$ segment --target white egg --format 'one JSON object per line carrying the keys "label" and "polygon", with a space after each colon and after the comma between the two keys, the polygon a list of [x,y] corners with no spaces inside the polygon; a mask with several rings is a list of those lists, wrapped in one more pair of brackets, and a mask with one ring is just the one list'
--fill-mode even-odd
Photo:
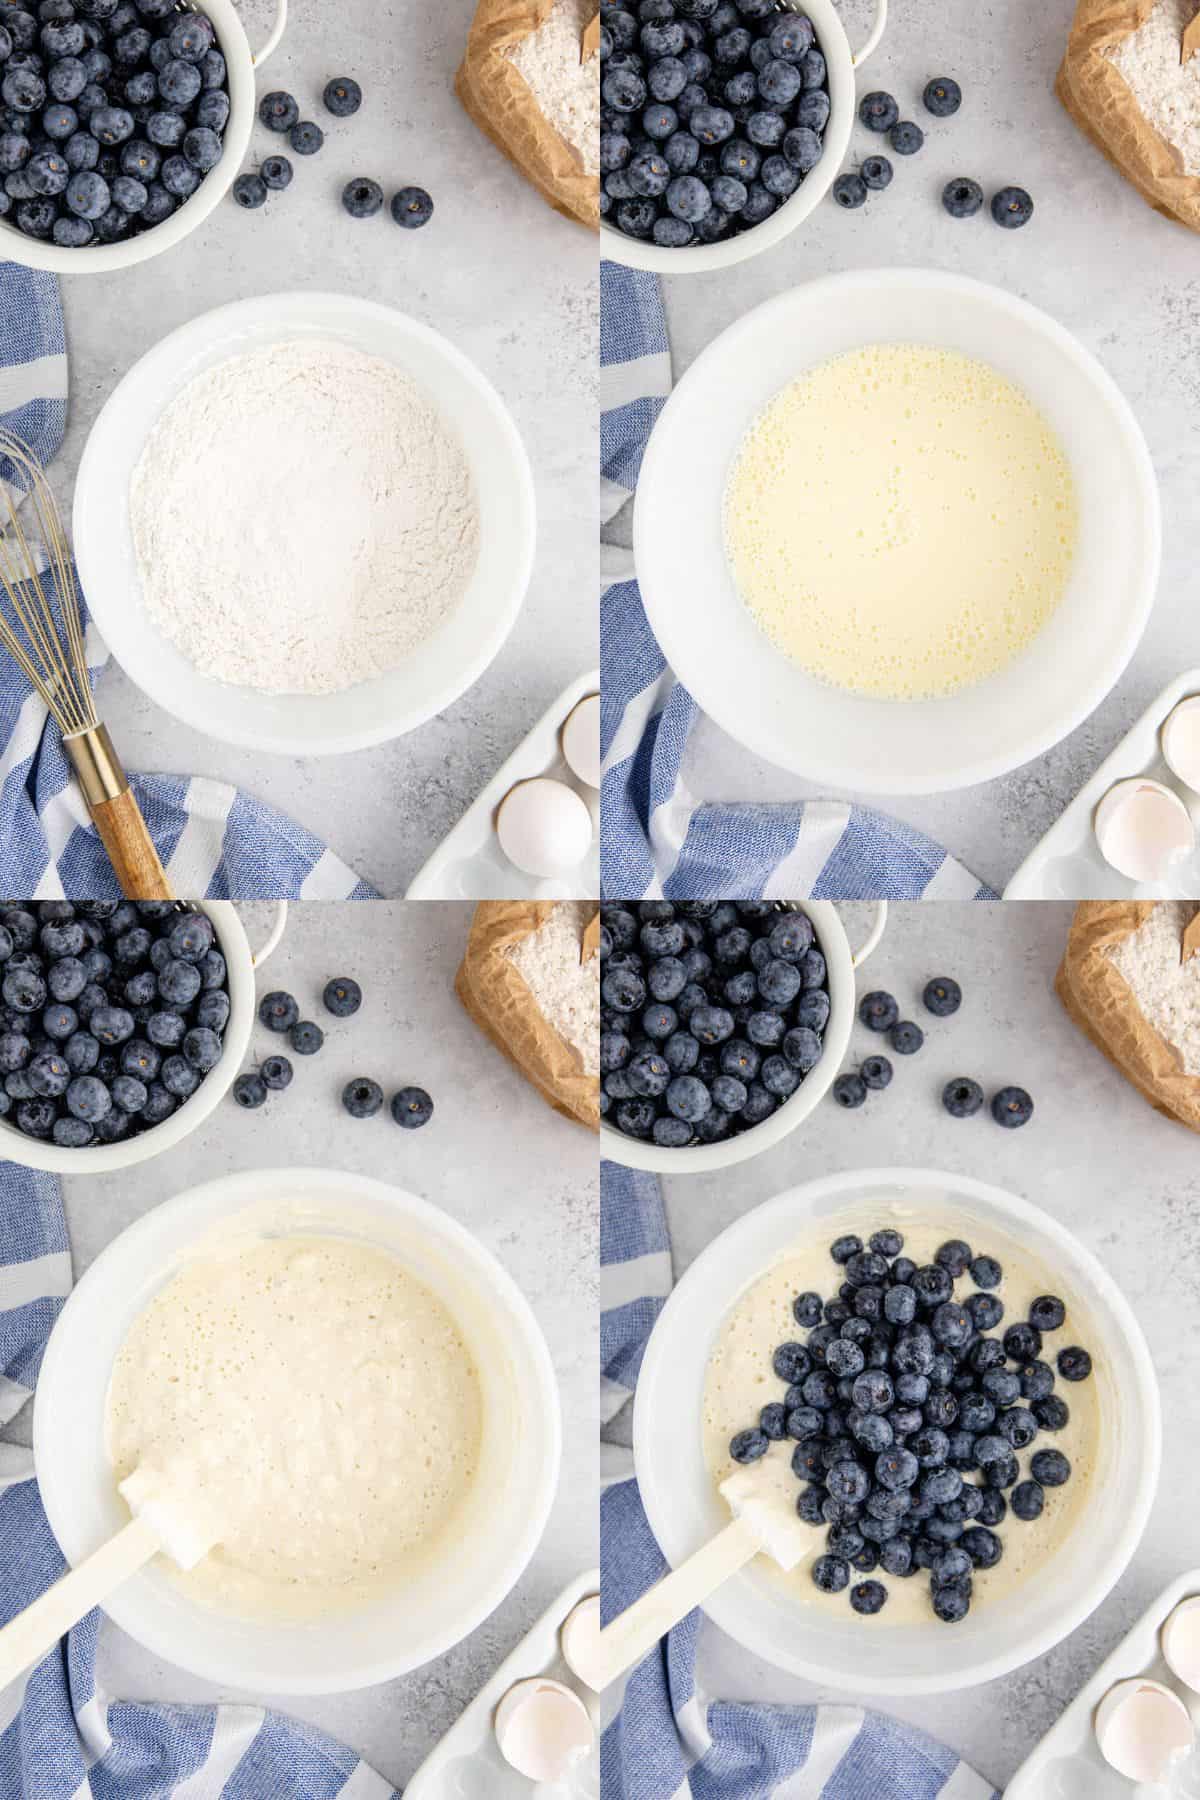
{"label": "white egg", "polygon": [[1101,853],[1109,864],[1134,882],[1152,883],[1168,879],[1172,866],[1195,849],[1195,832],[1189,813],[1177,794],[1163,784],[1148,778],[1133,778],[1116,783],[1102,798],[1095,812],[1094,830]]}
{"label": "white egg", "polygon": [[599,1692],[599,1679],[595,1673],[595,1661],[598,1651],[601,1620],[599,1595],[592,1595],[579,1602],[564,1621],[560,1635],[560,1644],[563,1657],[571,1671],[588,1686]]}
{"label": "white egg", "polygon": [[574,774],[588,786],[599,789],[601,780],[600,730],[600,695],[590,695],[580,701],[571,712],[562,730],[562,747],[564,758]]}
{"label": "white egg", "polygon": [[1133,1782],[1155,1783],[1165,1780],[1173,1766],[1191,1751],[1195,1734],[1187,1708],[1172,1690],[1145,1677],[1117,1683],[1101,1701],[1095,1716],[1095,1734],[1100,1751],[1112,1767]]}
{"label": "white egg", "polygon": [[1200,1693],[1200,1597],[1193,1597],[1183,1601],[1172,1611],[1163,1628],[1161,1638],[1163,1656],[1172,1672],[1191,1690]]}
{"label": "white egg", "polygon": [[582,797],[563,783],[541,776],[518,784],[505,796],[497,815],[497,833],[502,850],[516,867],[529,874],[545,878],[561,876],[580,866],[591,846],[593,834],[591,814]]}
{"label": "white egg", "polygon": [[516,1683],[505,1695],[497,1707],[494,1728],[499,1749],[510,1765],[535,1782],[562,1781],[573,1765],[591,1753],[595,1739],[594,1727],[582,1700],[571,1688],[549,1678],[533,1678]]}
{"label": "white egg", "polygon": [[1200,696],[1193,696],[1180,701],[1168,716],[1161,731],[1161,744],[1164,758],[1174,774],[1190,789],[1200,792]]}

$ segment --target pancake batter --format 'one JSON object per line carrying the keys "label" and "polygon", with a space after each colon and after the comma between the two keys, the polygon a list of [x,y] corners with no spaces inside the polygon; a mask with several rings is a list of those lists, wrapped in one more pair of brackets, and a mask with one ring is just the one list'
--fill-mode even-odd
{"label": "pancake batter", "polygon": [[[702,1425],[704,1458],[717,1486],[738,1467],[729,1454],[729,1440],[738,1431],[757,1424],[762,1405],[783,1398],[784,1386],[771,1368],[774,1349],[784,1341],[804,1341],[808,1333],[794,1321],[791,1303],[798,1293],[816,1291],[826,1300],[835,1297],[843,1276],[828,1254],[833,1238],[852,1231],[864,1237],[889,1225],[904,1234],[904,1254],[925,1265],[946,1240],[963,1236],[977,1252],[996,1256],[1005,1277],[996,1292],[1006,1310],[994,1336],[1027,1317],[1028,1306],[1038,1295],[1057,1293],[1068,1306],[1064,1326],[1047,1336],[1042,1358],[1052,1364],[1058,1349],[1077,1343],[1088,1347],[1095,1363],[1090,1378],[1080,1383],[1057,1382],[1055,1392],[1069,1404],[1071,1418],[1063,1431],[1041,1432],[1031,1448],[1018,1453],[1022,1480],[1028,1478],[1030,1457],[1039,1449],[1060,1449],[1073,1466],[1067,1485],[1046,1491],[1045,1512],[1033,1523],[1013,1518],[1010,1511],[993,1529],[1005,1548],[1002,1559],[992,1570],[975,1570],[973,1611],[1002,1597],[1051,1562],[1086,1511],[1099,1441],[1101,1398],[1109,1378],[1095,1335],[1059,1279],[1030,1258],[1015,1241],[985,1222],[957,1216],[916,1222],[900,1210],[875,1207],[865,1214],[839,1213],[820,1222],[809,1236],[791,1246],[737,1301],[722,1325],[706,1372]],[[936,1621],[931,1608],[928,1574],[895,1579],[879,1567],[869,1575],[888,1589],[888,1601],[878,1617],[861,1621],[865,1629]],[[811,1565],[826,1549],[827,1527],[813,1527],[813,1550],[788,1574],[760,1555],[752,1566],[787,1586],[801,1604],[835,1610],[840,1617],[855,1619],[844,1593],[826,1595],[812,1582]],[[767,1455],[789,1463],[795,1446],[790,1439],[771,1444]],[[968,1274],[954,1284],[959,1302],[976,1289]],[[793,1476],[797,1496],[803,1483]]]}
{"label": "pancake batter", "polygon": [[221,1542],[194,1570],[174,1577],[191,1598],[242,1618],[308,1620],[370,1602],[452,1548],[454,1519],[476,1476],[483,1408],[478,1374],[452,1317],[441,1301],[394,1258],[371,1245],[330,1237],[290,1236],[247,1241],[188,1263],[136,1318],[114,1362],[106,1414],[107,1447],[117,1482],[140,1466],[163,1498],[183,1510],[201,1508],[212,1520]]}
{"label": "pancake batter", "polygon": [[1067,586],[1077,535],[1076,497],[1067,458],[1052,429],[1023,391],[980,360],[926,346],[878,344],[840,355],[814,368],[775,397],[753,423],[735,458],[725,491],[725,542],[735,584],[753,618],[779,650],[826,684],[877,698],[916,699],[949,695],[1002,669],[1032,641],[1057,607]]}

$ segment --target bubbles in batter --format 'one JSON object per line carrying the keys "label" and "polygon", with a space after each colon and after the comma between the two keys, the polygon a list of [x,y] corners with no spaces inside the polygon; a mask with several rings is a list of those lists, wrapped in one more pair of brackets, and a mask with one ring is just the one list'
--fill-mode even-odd
{"label": "bubbles in batter", "polygon": [[928,346],[877,344],[822,362],[777,395],[756,419],[738,449],[724,493],[724,540],[735,584],[754,620],[780,651],[827,684],[877,698],[915,699],[946,696],[996,673],[1027,647],[1054,612],[1067,586],[1077,539],[1077,499],[1066,454],[1051,427],[1022,390],[981,360]]}
{"label": "bubbles in batter", "polygon": [[257,1241],[187,1263],[135,1320],[115,1360],[107,1403],[106,1440],[116,1482],[140,1465],[152,1468],[163,1501],[185,1508],[196,1496],[220,1526],[221,1544],[194,1569],[175,1578],[195,1599],[240,1616],[314,1618],[376,1599],[452,1544],[453,1524],[476,1477],[483,1431],[479,1375],[448,1308],[393,1257],[369,1245],[335,1238],[290,1236]]}

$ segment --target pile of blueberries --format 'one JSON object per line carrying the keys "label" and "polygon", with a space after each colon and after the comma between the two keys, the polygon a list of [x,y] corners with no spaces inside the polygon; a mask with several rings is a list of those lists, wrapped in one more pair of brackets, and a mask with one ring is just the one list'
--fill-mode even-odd
{"label": "pile of blueberries", "polygon": [[[259,1021],[271,1032],[287,1035],[291,1047],[297,1055],[310,1056],[322,1050],[325,1032],[315,1022],[302,1019],[296,998],[282,989],[265,994],[258,1008]],[[263,1059],[256,1070],[240,1074],[232,1086],[233,1101],[244,1109],[256,1109],[265,1103],[269,1092],[286,1090],[293,1080],[294,1068],[289,1058],[277,1052]],[[431,1119],[435,1106],[427,1091],[417,1086],[406,1086],[393,1095],[390,1105],[392,1117],[403,1130],[419,1129]],[[363,1004],[360,984],[349,976],[334,976],[325,985],[321,999],[327,1012],[340,1020],[352,1017]],[[383,1107],[383,1089],[370,1078],[356,1077],[344,1088],[341,1104],[355,1118],[371,1117]]]}
{"label": "pile of blueberries", "polygon": [[825,962],[808,916],[764,902],[648,902],[607,904],[601,908],[601,1112],[625,1135],[671,1148],[715,1143],[762,1123],[787,1102],[821,1058],[830,1009]]}
{"label": "pile of blueberries", "polygon": [[[324,145],[324,133],[315,122],[301,119],[299,106],[293,95],[280,89],[265,94],[258,107],[259,120],[272,132],[286,134],[291,147],[299,156],[314,156]],[[231,188],[235,202],[246,210],[256,210],[264,205],[270,192],[285,190],[293,180],[294,168],[289,158],[277,152],[263,159],[257,172],[242,173]],[[435,208],[431,197],[423,188],[408,186],[396,191],[391,203],[392,219],[404,229],[417,229],[429,222]],[[325,110],[338,119],[351,117],[361,108],[363,95],[359,83],[347,75],[333,77],[324,87],[322,98]],[[383,207],[383,188],[370,177],[355,177],[343,188],[342,205],[355,218],[371,217]]]}
{"label": "pile of blueberries", "polygon": [[230,107],[225,63],[209,18],[200,10],[180,10],[173,0],[11,0],[0,9],[0,210],[24,235],[72,248],[116,243],[164,222],[193,194],[221,156]]}
{"label": "pile of blueberries", "polygon": [[[975,1571],[993,1568],[1004,1554],[996,1529],[1010,1510],[1017,1521],[1034,1522],[1044,1511],[1046,1492],[1070,1480],[1071,1462],[1054,1447],[1034,1450],[1023,1479],[1017,1453],[1031,1449],[1041,1433],[1061,1432],[1070,1420],[1069,1406],[1056,1391],[1056,1369],[1043,1359],[1044,1335],[1061,1329],[1067,1316],[1063,1300],[1048,1294],[1031,1302],[1028,1319],[990,1336],[1004,1316],[1000,1262],[956,1239],[942,1245],[931,1264],[919,1267],[903,1254],[904,1240],[895,1229],[880,1229],[864,1244],[856,1234],[837,1238],[830,1251],[844,1278],[835,1299],[804,1292],[793,1301],[793,1316],[807,1338],[778,1345],[772,1370],[787,1391],[763,1407],[757,1426],[737,1433],[729,1445],[733,1460],[746,1465],[765,1455],[772,1441],[793,1441],[792,1470],[802,1483],[796,1511],[808,1524],[829,1526],[826,1550],[811,1566],[814,1584],[831,1595],[850,1588],[850,1604],[860,1615],[878,1614],[889,1596],[882,1581],[869,1579],[851,1585],[853,1572],[869,1576],[876,1569],[901,1580],[928,1571],[934,1615],[946,1623],[958,1622],[970,1611]],[[1068,1384],[1088,1379],[1093,1364],[1087,1351],[1075,1345],[1057,1352],[1057,1375]],[[975,1290],[956,1301],[955,1283],[969,1275]]]}
{"label": "pile of blueberries", "polygon": [[786,201],[820,160],[830,110],[825,60],[808,17],[767,0],[601,0],[601,213],[628,236],[671,248],[715,243],[764,222]]}
{"label": "pile of blueberries", "polygon": [[0,906],[0,1115],[27,1136],[70,1148],[112,1144],[145,1131],[171,1116],[219,1062],[230,1008],[225,963],[207,915],[172,902],[33,901]]}

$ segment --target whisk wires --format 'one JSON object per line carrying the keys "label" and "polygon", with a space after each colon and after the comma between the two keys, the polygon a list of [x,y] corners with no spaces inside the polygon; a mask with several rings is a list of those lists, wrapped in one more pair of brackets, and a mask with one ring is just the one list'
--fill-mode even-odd
{"label": "whisk wires", "polygon": [[0,645],[7,649],[46,705],[64,736],[95,728],[98,722],[87,671],[80,603],[72,558],[58,508],[42,467],[28,446],[15,435],[0,427],[0,602]]}

